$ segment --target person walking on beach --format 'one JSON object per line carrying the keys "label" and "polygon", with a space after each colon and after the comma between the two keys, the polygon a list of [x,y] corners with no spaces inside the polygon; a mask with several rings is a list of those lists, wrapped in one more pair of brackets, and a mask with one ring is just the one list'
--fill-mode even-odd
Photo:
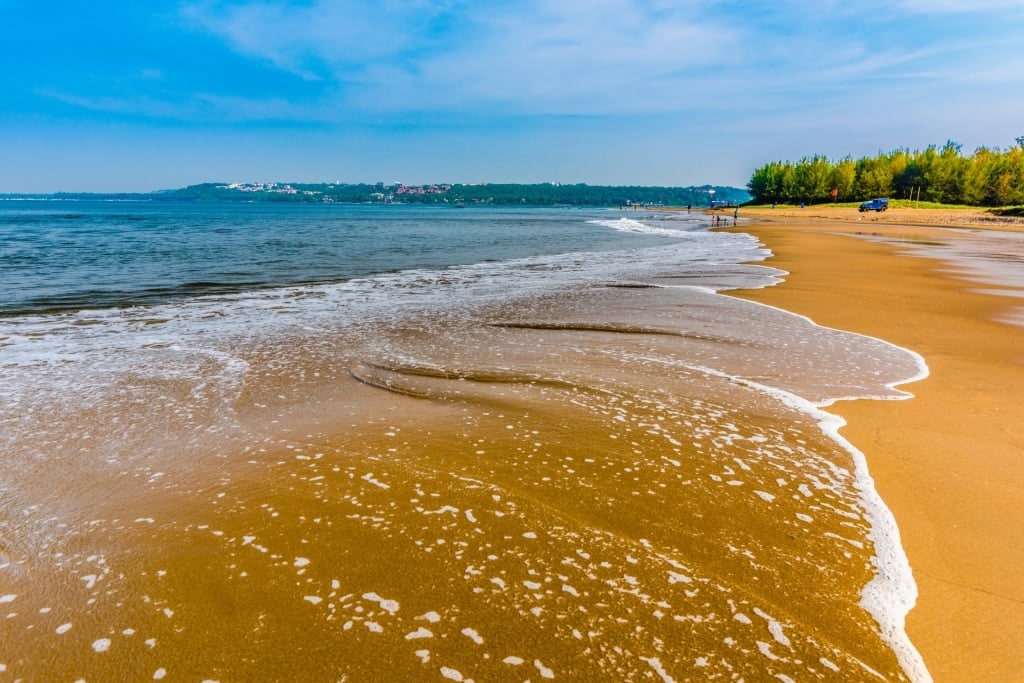
{"label": "person walking on beach", "polygon": [[734,220],[733,225],[735,226],[737,222],[738,216],[738,207],[735,207],[734,210],[734,217],[733,215]]}

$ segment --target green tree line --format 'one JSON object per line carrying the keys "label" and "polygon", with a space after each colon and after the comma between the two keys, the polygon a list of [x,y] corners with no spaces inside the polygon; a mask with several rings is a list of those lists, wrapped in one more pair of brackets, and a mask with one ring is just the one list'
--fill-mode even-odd
{"label": "green tree line", "polygon": [[754,171],[747,186],[755,202],[814,203],[864,200],[874,196],[976,206],[1006,206],[1024,204],[1024,135],[1007,149],[980,147],[970,156],[964,156],[960,144],[950,141],[941,147],[931,146],[922,151],[897,150],[855,160],[849,156],[834,162],[822,155],[806,157],[795,163],[780,161],[768,163]]}

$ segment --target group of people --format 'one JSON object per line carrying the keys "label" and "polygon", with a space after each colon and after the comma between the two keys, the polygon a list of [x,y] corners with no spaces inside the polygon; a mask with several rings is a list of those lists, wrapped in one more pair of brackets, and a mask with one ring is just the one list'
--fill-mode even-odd
{"label": "group of people", "polygon": [[[724,221],[722,221],[722,216],[717,214],[713,216],[712,224],[716,227],[720,226]],[[733,225],[735,226],[737,222],[738,218],[738,207],[735,207],[733,214]],[[688,215],[691,211],[692,205],[689,204],[686,206]]]}
{"label": "group of people", "polygon": [[[716,214],[713,218],[712,222],[715,227],[718,227],[723,224],[723,223],[727,225],[727,217],[723,221],[723,216]],[[738,216],[738,207],[735,207],[733,214],[733,226],[735,226],[737,222]]]}

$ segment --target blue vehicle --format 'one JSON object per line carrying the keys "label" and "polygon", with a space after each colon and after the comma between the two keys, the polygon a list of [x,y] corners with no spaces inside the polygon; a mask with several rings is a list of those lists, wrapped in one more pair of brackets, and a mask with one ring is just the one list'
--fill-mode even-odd
{"label": "blue vehicle", "polygon": [[861,212],[872,211],[882,212],[888,209],[889,200],[886,198],[875,198],[861,203],[858,210]]}

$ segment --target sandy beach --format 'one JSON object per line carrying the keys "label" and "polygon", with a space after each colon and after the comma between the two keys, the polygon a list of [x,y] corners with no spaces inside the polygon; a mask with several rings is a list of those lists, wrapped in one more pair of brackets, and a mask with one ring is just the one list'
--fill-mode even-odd
{"label": "sandy beach", "polygon": [[852,209],[818,208],[741,211],[740,230],[757,235],[776,255],[767,263],[790,272],[781,286],[737,294],[809,316],[818,323],[881,338],[921,353],[931,370],[928,379],[903,387],[916,396],[907,402],[861,401],[840,403],[830,408],[849,422],[841,432],[865,453],[877,489],[895,515],[919,590],[918,604],[907,617],[907,630],[936,681],[1005,681],[1019,679],[1024,649],[1020,637],[1024,629],[1024,546],[1020,542],[1024,518],[1024,403],[1020,400],[1024,376],[1024,329],[996,321],[1020,300],[981,293],[978,285],[950,277],[947,264],[907,254],[900,246],[864,239],[858,232],[903,241],[955,240],[961,233],[933,226],[966,226],[1021,230],[1015,220],[998,224],[981,213],[899,210],[865,216]]}
{"label": "sandy beach", "polygon": [[[517,258],[479,256],[465,268],[418,269],[395,263],[396,273],[307,287],[246,291],[242,297],[194,297],[158,305],[0,319],[0,427],[5,441],[0,496],[0,671],[20,680],[457,680],[927,680],[929,675],[903,632],[903,616],[913,603],[912,567],[922,594],[909,619],[909,636],[938,680],[1013,680],[1020,632],[1019,507],[1021,328],[998,322],[1021,300],[970,291],[994,286],[951,279],[950,265],[899,252],[995,243],[1002,281],[1017,283],[1024,247],[1016,235],[901,225],[855,214],[753,221],[745,208],[736,232],[708,231],[706,215],[629,215],[527,210],[510,219],[484,209],[443,214],[388,233],[415,239],[453,219],[522,231],[521,216],[539,220],[535,235],[642,237],[635,248]],[[235,228],[306,220],[304,209],[247,215]],[[932,370],[911,401],[893,384],[924,375],[923,356]],[[174,231],[190,225],[174,212],[145,218]],[[100,205],[80,219],[107,223],[108,208]],[[850,422],[839,440],[837,413]]]}
{"label": "sandy beach", "polygon": [[[781,272],[761,262],[768,252],[751,235],[707,231],[707,218],[548,210],[447,212],[406,211],[414,226],[391,226],[395,209],[327,208],[346,223],[370,210],[366,225],[423,246],[456,229],[448,221],[473,221],[467,240],[500,226],[519,243],[533,219],[537,238],[564,234],[565,248],[614,236],[610,251],[555,253],[527,259],[478,256],[467,267],[409,268],[387,253],[398,272],[317,286],[246,291],[242,297],[191,297],[162,305],[29,316],[0,321],[0,423],[5,444],[0,481],[0,670],[20,680],[520,680],[598,681],[613,680],[926,680],[921,663],[901,630],[913,583],[890,516],[865,480],[862,454],[834,436],[839,421],[816,406],[846,396],[901,397],[887,385],[921,375],[920,358],[902,348],[718,292],[769,286]],[[237,233],[287,220],[304,234],[305,209],[246,209]],[[139,209],[145,219],[172,231],[188,228],[179,210],[158,217]],[[109,208],[99,205],[80,220],[107,223]],[[204,207],[190,207],[212,224],[228,226]],[[357,230],[375,244],[383,233]]]}

